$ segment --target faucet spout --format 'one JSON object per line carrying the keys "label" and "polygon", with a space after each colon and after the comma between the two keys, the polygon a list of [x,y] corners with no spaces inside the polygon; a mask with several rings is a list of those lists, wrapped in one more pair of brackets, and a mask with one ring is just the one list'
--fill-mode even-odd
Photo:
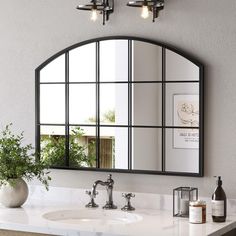
{"label": "faucet spout", "polygon": [[95,196],[96,198],[97,192],[96,190],[98,185],[105,186],[107,191],[107,199],[106,203],[103,207],[103,209],[115,209],[118,207],[113,204],[113,189],[114,181],[111,174],[109,174],[108,177],[109,178],[105,181],[98,180],[94,182],[93,187],[92,185],[91,195],[94,200]]}
{"label": "faucet spout", "polygon": [[92,189],[91,193],[94,197],[95,199],[96,195],[96,189],[98,185],[100,185],[105,186],[105,182],[100,180],[96,180],[98,181],[95,181],[92,187]]}

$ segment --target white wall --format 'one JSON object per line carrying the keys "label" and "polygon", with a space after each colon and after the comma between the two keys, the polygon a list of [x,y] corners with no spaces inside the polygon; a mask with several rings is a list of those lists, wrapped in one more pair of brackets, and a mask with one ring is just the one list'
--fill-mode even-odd
{"label": "white wall", "polygon": [[[165,42],[189,53],[200,60],[205,66],[205,178],[122,174],[114,173],[116,190],[164,193],[171,194],[173,188],[182,185],[190,185],[199,187],[200,195],[209,196],[213,190],[214,184],[213,175],[222,175],[226,192],[229,198],[236,198],[236,91],[236,69],[235,65],[236,57],[236,0],[207,0],[192,1],[188,0],[168,0],[159,20],[155,23],[140,18],[138,9],[125,7],[127,0],[115,0],[116,6],[115,12],[106,26],[102,26],[101,22],[93,23],[89,21],[87,12],[78,12],[74,7],[83,1],[67,0],[1,0],[0,17],[0,127],[12,121],[19,130],[25,130],[27,141],[34,142],[34,98],[34,69],[49,57],[64,48],[81,41],[97,37],[115,35],[126,35],[143,37]],[[100,178],[105,179],[105,173],[76,171],[65,171],[53,170],[52,174],[53,180],[51,185],[57,186],[80,187],[90,188],[94,180]]]}

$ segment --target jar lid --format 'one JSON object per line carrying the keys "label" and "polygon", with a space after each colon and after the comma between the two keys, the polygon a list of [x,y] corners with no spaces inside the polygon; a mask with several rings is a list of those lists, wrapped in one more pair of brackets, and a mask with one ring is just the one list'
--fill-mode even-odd
{"label": "jar lid", "polygon": [[191,206],[197,206],[202,205],[206,205],[206,202],[202,200],[198,200],[196,201],[192,201],[188,204]]}

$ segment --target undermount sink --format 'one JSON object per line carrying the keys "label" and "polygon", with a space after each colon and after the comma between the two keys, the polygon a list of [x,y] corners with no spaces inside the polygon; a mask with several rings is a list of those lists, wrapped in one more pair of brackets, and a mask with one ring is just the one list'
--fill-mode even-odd
{"label": "undermount sink", "polygon": [[48,220],[60,223],[77,224],[91,224],[101,225],[122,224],[128,224],[137,222],[143,219],[142,218],[141,216],[137,214],[125,212],[117,210],[112,210],[90,209],[79,209],[77,210],[65,210],[55,211],[49,212],[44,214],[43,217],[44,218]]}

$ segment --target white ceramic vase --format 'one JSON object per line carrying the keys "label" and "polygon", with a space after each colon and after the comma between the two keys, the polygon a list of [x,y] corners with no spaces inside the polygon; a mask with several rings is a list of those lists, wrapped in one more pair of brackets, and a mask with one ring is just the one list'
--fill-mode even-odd
{"label": "white ceramic vase", "polygon": [[27,199],[28,195],[28,187],[26,183],[22,178],[17,178],[19,179],[15,179],[15,183],[14,186],[13,186],[8,183],[0,187],[0,203],[6,207],[13,208],[19,207],[24,204]]}

